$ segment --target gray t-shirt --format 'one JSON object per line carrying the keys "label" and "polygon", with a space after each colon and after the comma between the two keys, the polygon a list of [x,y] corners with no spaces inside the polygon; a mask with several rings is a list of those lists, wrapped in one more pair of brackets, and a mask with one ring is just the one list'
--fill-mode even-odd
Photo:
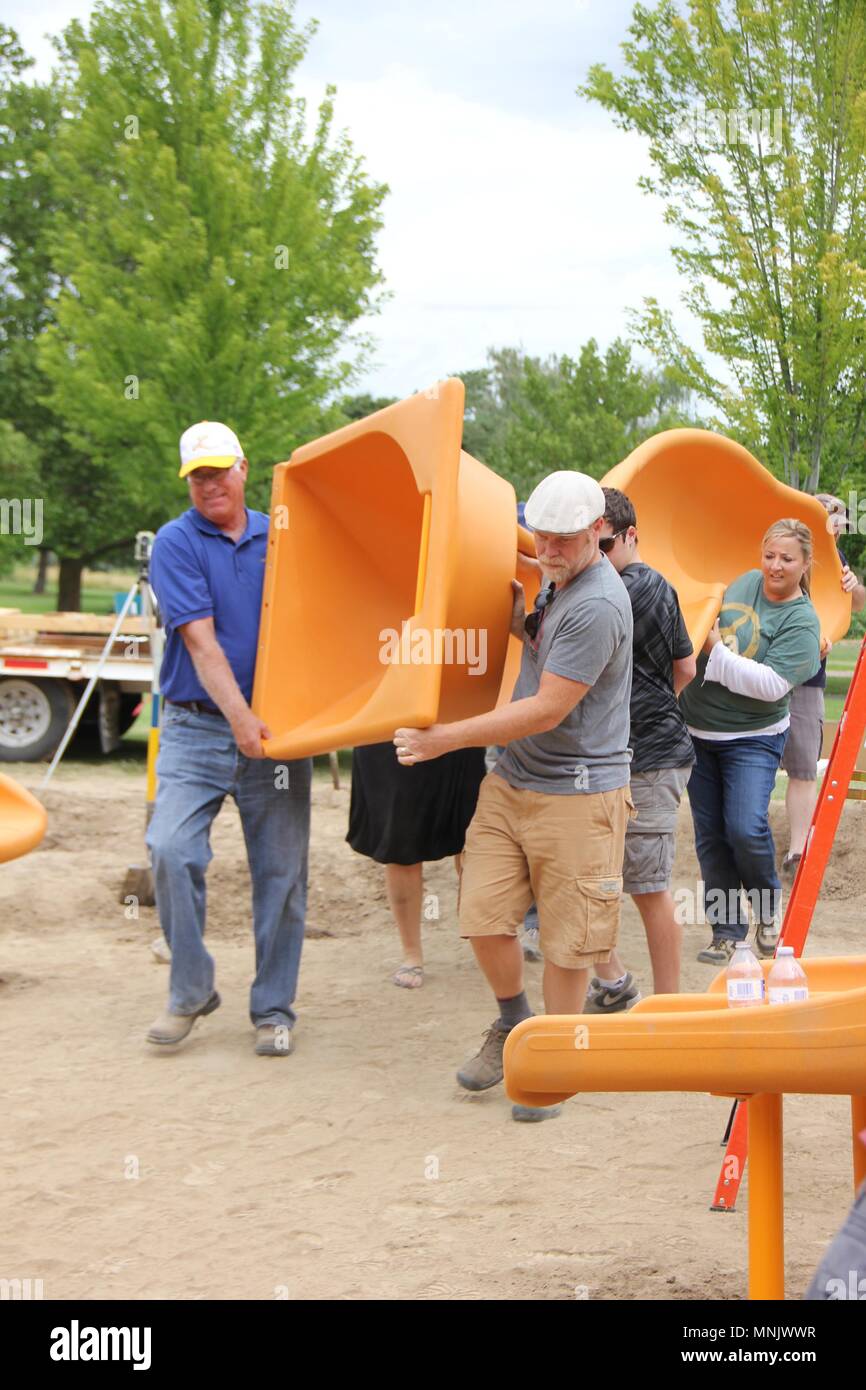
{"label": "gray t-shirt", "polygon": [[556,593],[546,608],[534,643],[525,633],[521,666],[512,701],[537,695],[543,670],[591,686],[582,701],[551,731],[518,739],[507,745],[493,770],[516,788],[560,795],[598,792],[616,789],[629,784],[631,752],[629,747],[633,620],[628,592],[612,564],[603,557]]}

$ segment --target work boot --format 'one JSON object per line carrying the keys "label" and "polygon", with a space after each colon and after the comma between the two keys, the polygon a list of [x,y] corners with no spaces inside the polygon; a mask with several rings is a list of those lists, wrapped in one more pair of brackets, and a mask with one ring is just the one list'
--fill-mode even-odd
{"label": "work boot", "polygon": [[288,1024],[265,1024],[257,1026],[256,1033],[255,1054],[262,1056],[287,1056],[293,1049],[293,1039],[292,1030]]}
{"label": "work boot", "polygon": [[191,1014],[181,1015],[166,1010],[151,1026],[147,1035],[147,1041],[153,1044],[165,1045],[178,1043],[188,1036],[196,1019],[212,1012],[219,1007],[221,1000],[219,995],[215,990],[206,1002],[198,1009]]}
{"label": "work boot", "polygon": [[457,1080],[463,1088],[472,1091],[480,1091],[490,1088],[503,1080],[503,1049],[509,1030],[502,1028],[497,1019],[486,1032],[479,1052],[465,1064],[457,1073]]}

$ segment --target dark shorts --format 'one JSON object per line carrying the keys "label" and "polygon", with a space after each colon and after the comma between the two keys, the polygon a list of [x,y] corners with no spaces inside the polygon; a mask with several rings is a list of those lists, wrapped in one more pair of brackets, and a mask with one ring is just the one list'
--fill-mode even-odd
{"label": "dark shorts", "polygon": [[682,794],[688,782],[692,768],[691,764],[684,767],[659,769],[632,774],[630,785],[637,816],[627,824],[623,868],[623,892],[631,894],[664,891],[670,887],[675,854],[677,814]]}
{"label": "dark shorts", "polygon": [[824,690],[820,687],[800,686],[792,689],[790,701],[790,727],[780,766],[791,778],[813,782],[817,777],[817,764],[821,754],[823,735],[824,705]]}

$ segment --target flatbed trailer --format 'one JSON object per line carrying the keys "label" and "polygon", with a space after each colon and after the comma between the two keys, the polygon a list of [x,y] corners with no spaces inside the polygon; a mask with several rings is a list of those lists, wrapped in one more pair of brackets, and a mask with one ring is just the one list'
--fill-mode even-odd
{"label": "flatbed trailer", "polygon": [[[115,620],[110,616],[75,613],[24,614],[14,609],[0,609],[0,762],[37,761],[52,757],[66,731],[86,683],[95,673]],[[150,692],[154,675],[151,648],[152,617],[127,617],[111,648],[84,713],[83,727],[97,728],[103,753],[112,752],[133,722],[143,698]]]}

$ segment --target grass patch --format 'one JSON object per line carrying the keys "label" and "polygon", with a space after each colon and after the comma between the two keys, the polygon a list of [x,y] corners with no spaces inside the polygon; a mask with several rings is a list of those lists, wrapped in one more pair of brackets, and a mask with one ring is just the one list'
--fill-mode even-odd
{"label": "grass patch", "polygon": [[[34,595],[32,591],[35,580],[35,569],[19,564],[9,573],[0,579],[0,607],[16,608],[25,613],[54,612],[56,607],[58,574],[57,566],[49,566],[46,592],[42,595]],[[82,611],[100,614],[112,614],[114,610],[114,593],[119,592],[127,593],[135,580],[135,573],[124,571],[85,571],[82,577]]]}

